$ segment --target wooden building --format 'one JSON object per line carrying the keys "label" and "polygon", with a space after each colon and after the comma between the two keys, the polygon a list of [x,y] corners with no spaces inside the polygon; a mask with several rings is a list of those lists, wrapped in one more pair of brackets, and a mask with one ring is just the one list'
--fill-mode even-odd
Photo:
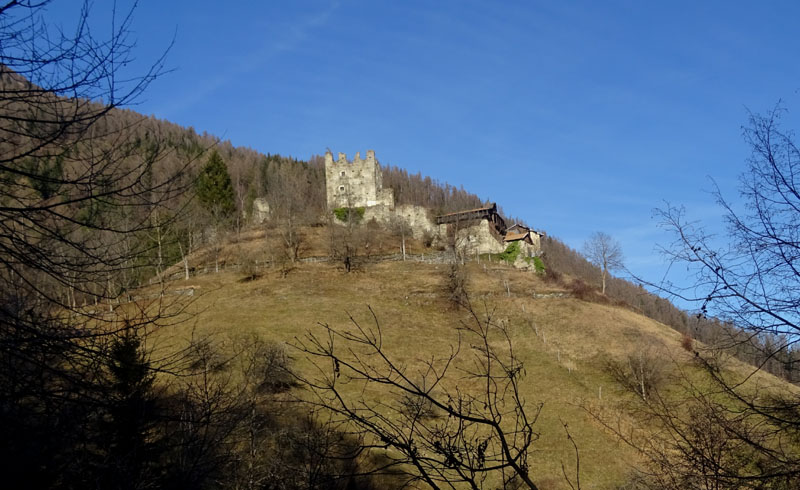
{"label": "wooden building", "polygon": [[456,223],[468,223],[472,221],[483,220],[487,220],[497,231],[500,235],[505,235],[506,231],[506,225],[504,220],[498,213],[496,203],[492,203],[485,207],[461,211],[446,214],[436,217],[436,225]]}

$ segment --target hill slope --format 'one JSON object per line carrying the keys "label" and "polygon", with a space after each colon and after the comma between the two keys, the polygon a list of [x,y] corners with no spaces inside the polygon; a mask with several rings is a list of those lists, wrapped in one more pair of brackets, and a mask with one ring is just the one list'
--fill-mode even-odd
{"label": "hill slope", "polygon": [[[531,473],[541,488],[564,488],[561,463],[572,469],[575,459],[561,424],[566,422],[580,450],[581,478],[588,488],[615,488],[624,482],[631,468],[636,466],[637,456],[630,448],[622,445],[581,407],[589,405],[611,407],[628,399],[605,369],[609,360],[621,360],[648,345],[657,350],[666,366],[673,361],[684,364],[691,356],[680,347],[681,337],[675,330],[621,307],[596,304],[569,297],[567,292],[542,281],[538,276],[494,263],[468,263],[468,289],[479,314],[490,314],[509,325],[513,344],[527,371],[522,391],[532,411],[537,403],[543,403],[541,414],[535,426],[540,435],[531,458]],[[193,335],[208,334],[217,339],[253,332],[268,339],[294,344],[298,338],[322,323],[344,328],[350,323],[349,314],[364,324],[371,322],[367,305],[373,309],[381,323],[388,352],[412,371],[431,355],[444,353],[457,341],[456,330],[469,316],[462,310],[454,310],[448,302],[445,281],[447,265],[391,261],[371,264],[358,273],[344,274],[331,264],[303,264],[284,278],[271,270],[256,280],[242,281],[242,274],[228,272],[196,276],[189,282],[201,294],[194,305],[195,321],[191,322]],[[189,325],[157,340],[158,349],[172,349],[189,335]],[[304,359],[292,350],[299,370],[309,369]],[[373,396],[385,396],[378,389]]]}

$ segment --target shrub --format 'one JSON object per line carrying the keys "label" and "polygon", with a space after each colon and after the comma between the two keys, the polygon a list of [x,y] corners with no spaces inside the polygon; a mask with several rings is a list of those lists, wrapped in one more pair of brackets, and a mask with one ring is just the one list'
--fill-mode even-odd
{"label": "shrub", "polygon": [[363,218],[365,213],[365,207],[356,207],[352,208],[344,207],[339,208],[335,208],[333,212],[335,216],[339,221],[346,222],[351,220],[356,223],[360,222]]}
{"label": "shrub", "polygon": [[447,288],[449,295],[448,299],[453,307],[459,307],[468,304],[467,282],[468,280],[466,267],[456,259],[451,265],[447,277]]}
{"label": "shrub", "polygon": [[581,300],[586,301],[590,301],[594,299],[595,293],[595,289],[584,281],[580,279],[574,279],[568,286],[569,289],[573,296]]}
{"label": "shrub", "polygon": [[400,400],[400,410],[407,418],[414,420],[435,418],[437,414],[436,413],[435,407],[429,398],[406,394]]}
{"label": "shrub", "polygon": [[685,350],[689,352],[692,352],[694,348],[694,341],[691,336],[690,337],[687,333],[683,333],[682,336],[681,343],[681,347]]}
{"label": "shrub", "polygon": [[558,270],[551,268],[545,269],[544,278],[545,282],[553,284],[561,284],[563,281],[563,276]]}
{"label": "shrub", "polygon": [[422,235],[422,240],[423,244],[426,248],[430,248],[433,244],[435,237],[435,235],[431,232],[427,230],[425,230]]}
{"label": "shrub", "polygon": [[533,257],[533,261],[536,272],[541,274],[545,273],[546,268],[541,258],[539,257]]}
{"label": "shrub", "polygon": [[520,251],[520,242],[516,241],[509,244],[505,250],[505,251],[497,255],[497,259],[503,260],[510,264],[514,263],[519,255]]}
{"label": "shrub", "polygon": [[541,258],[537,256],[530,258],[530,262],[532,262],[534,266],[535,270],[536,273],[539,274],[543,275],[546,273],[546,269],[544,264]]}
{"label": "shrub", "polygon": [[666,378],[666,371],[663,356],[654,346],[639,346],[637,352],[629,354],[624,361],[608,360],[606,364],[606,370],[625,390],[633,393],[645,400],[652,392],[657,390]]}

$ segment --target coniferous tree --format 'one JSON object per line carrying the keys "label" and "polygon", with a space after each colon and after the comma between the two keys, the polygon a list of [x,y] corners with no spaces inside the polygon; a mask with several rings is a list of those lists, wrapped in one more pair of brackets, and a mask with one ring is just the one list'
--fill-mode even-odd
{"label": "coniferous tree", "polygon": [[206,165],[202,169],[196,183],[196,194],[201,205],[218,219],[224,219],[232,216],[236,210],[233,186],[226,165],[217,151],[213,150]]}
{"label": "coniferous tree", "polygon": [[103,486],[110,488],[141,488],[156,483],[161,472],[160,468],[159,439],[156,435],[158,422],[156,395],[154,389],[155,378],[140,339],[135,332],[127,331],[112,344],[107,367],[109,376],[107,400],[108,414],[100,425],[101,438],[105,439],[106,451],[100,473]]}

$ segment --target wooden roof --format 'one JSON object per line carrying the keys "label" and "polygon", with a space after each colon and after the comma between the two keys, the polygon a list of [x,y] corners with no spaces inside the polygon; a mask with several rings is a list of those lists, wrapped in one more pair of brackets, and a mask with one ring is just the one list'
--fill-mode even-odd
{"label": "wooden roof", "polygon": [[516,233],[510,232],[512,233],[507,233],[503,239],[507,242],[513,241],[522,240],[528,237],[528,232],[524,233]]}
{"label": "wooden roof", "polygon": [[476,212],[496,212],[496,203],[492,203],[488,206],[478,208],[453,212],[437,216],[440,217],[455,216],[463,214],[471,213]]}

